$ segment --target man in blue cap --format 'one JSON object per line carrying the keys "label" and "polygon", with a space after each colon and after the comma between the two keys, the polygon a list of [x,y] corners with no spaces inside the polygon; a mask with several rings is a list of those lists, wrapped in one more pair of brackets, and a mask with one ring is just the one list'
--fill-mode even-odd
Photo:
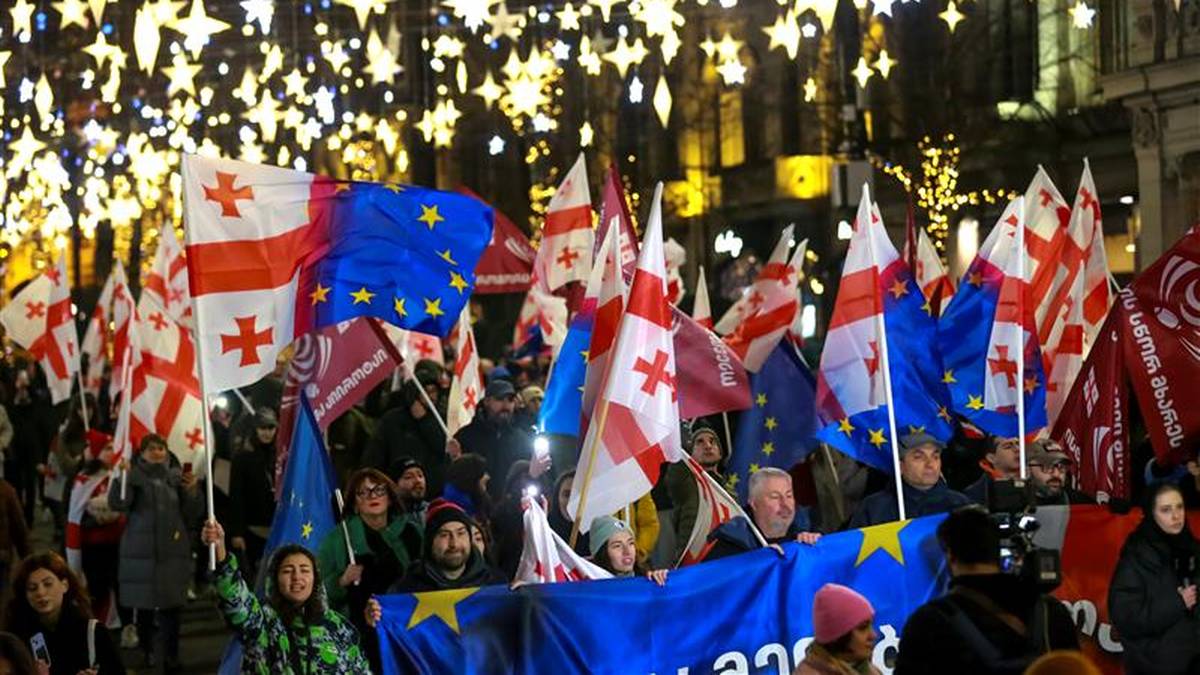
{"label": "man in blue cap", "polygon": [[520,459],[530,459],[532,451],[532,439],[529,433],[514,424],[517,394],[512,382],[504,379],[492,379],[486,385],[484,398],[481,402],[471,423],[459,430],[455,437],[464,453],[474,453],[487,459],[488,472],[493,478],[488,489],[497,500],[503,497],[504,484],[503,480],[513,463]]}
{"label": "man in blue cap", "polygon": [[[945,445],[928,433],[911,433],[900,437],[900,471],[902,479],[906,519],[947,512],[970,503],[970,499],[961,493],[950,489],[941,475],[941,454]],[[852,529],[876,525],[900,520],[894,482],[888,481],[889,488],[866,497],[848,525]]]}

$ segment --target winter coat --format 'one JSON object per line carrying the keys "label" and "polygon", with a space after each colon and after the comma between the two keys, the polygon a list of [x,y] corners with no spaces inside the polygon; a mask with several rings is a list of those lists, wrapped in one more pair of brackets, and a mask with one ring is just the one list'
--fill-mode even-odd
{"label": "winter coat", "polygon": [[[672,561],[679,560],[685,550],[693,530],[699,506],[699,492],[696,478],[689,469],[685,462],[675,462],[667,465],[664,478],[669,497],[674,509],[674,533],[675,549],[672,553]],[[709,475],[720,484],[724,485],[724,479],[716,471],[709,471]]]}
{"label": "winter coat", "polygon": [[[369,667],[359,646],[358,633],[348,619],[328,608],[324,610],[321,620],[313,624],[307,624],[299,617],[288,627],[274,608],[263,602],[251,591],[239,571],[236,556],[228,555],[216,568],[214,580],[219,609],[243,646],[242,672],[260,675],[345,675],[370,673]],[[275,580],[267,579],[266,597],[270,597]],[[320,594],[323,603],[323,587],[318,583],[312,592]]]}
{"label": "winter coat", "polygon": [[368,444],[362,456],[362,465],[379,469],[394,479],[403,460],[409,458],[414,459],[422,465],[427,483],[427,495],[435,496],[441,494],[446,468],[450,461],[446,451],[446,439],[445,434],[434,416],[428,413],[419,420],[413,417],[407,404],[390,409],[382,415],[375,427],[374,436]]}
{"label": "winter coat", "polygon": [[[258,443],[257,438],[252,438],[243,450],[234,453],[230,474],[230,511],[228,523],[228,533],[230,537],[244,537],[251,526],[268,529],[273,521],[276,504],[274,491],[275,451],[274,444],[265,445]],[[261,532],[258,536],[265,537]]]}
{"label": "winter coat", "polygon": [[[908,519],[948,512],[971,503],[970,499],[961,493],[950,489],[942,479],[937,484],[926,490],[919,489],[903,481],[906,516]],[[850,521],[849,530],[900,520],[894,487],[889,484],[889,488],[866,497]]]}
{"label": "winter coat", "polygon": [[[334,610],[345,614],[348,608],[348,591],[338,583],[339,578],[349,565],[349,558],[346,547],[346,535],[340,526],[330,531],[320,544],[317,554],[318,564],[330,607]],[[403,573],[420,554],[422,547],[422,527],[407,514],[390,516],[388,524],[380,533],[399,563],[399,572]],[[360,564],[364,564],[362,557],[376,555],[367,541],[366,526],[359,515],[353,515],[345,521],[352,548]],[[396,580],[391,578],[382,584],[384,589]]]}
{"label": "winter coat", "polygon": [[[24,645],[32,653],[31,638],[40,632],[44,637],[51,664],[50,675],[75,675],[90,667],[88,645],[89,619],[70,603],[64,603],[57,624],[51,629],[46,628],[36,621],[31,621],[27,625],[11,626],[6,627],[19,637]],[[123,675],[126,671],[103,621],[98,621],[94,629],[95,664],[100,675]]]}
{"label": "winter coat", "polygon": [[[903,629],[894,675],[958,673],[977,675],[1020,675],[1040,655],[1052,650],[1079,650],[1075,621],[1061,602],[1040,592],[1033,583],[1017,575],[998,573],[960,576],[952,580],[950,593],[925,604],[910,616]],[[1019,633],[1003,619],[999,611],[1024,624],[1025,635]]]}
{"label": "winter coat", "polygon": [[[709,533],[708,541],[713,546],[703,558],[705,562],[763,548],[753,531],[749,520],[745,517],[737,516]],[[784,536],[766,539],[768,544],[782,544],[793,541],[801,532],[812,531],[808,508],[799,508]]]}
{"label": "winter coat", "polygon": [[1159,675],[1193,672],[1200,666],[1200,620],[1195,609],[1187,610],[1177,590],[1184,583],[1176,572],[1173,560],[1189,553],[1194,557],[1200,556],[1196,540],[1188,536],[1182,550],[1174,551],[1169,538],[1159,530],[1151,515],[1147,515],[1142,523],[1126,540],[1110,583],[1108,603],[1112,623],[1120,635],[1126,672],[1131,674],[1148,673]]}
{"label": "winter coat", "polygon": [[470,424],[460,429],[455,436],[461,446],[464,453],[478,454],[486,459],[488,472],[492,479],[489,484],[489,490],[494,500],[498,501],[503,498],[504,484],[503,478],[507,476],[509,468],[519,459],[530,459],[532,452],[532,438],[526,431],[512,424],[499,425],[494,422],[481,407]]}
{"label": "winter coat", "polygon": [[200,517],[202,506],[199,488],[190,491],[182,487],[180,466],[173,455],[168,455],[168,464],[152,464],[138,454],[124,479],[128,481],[124,498],[119,480],[108,492],[108,503],[111,510],[129,514],[120,545],[119,581],[121,602],[124,606],[147,609],[180,607],[186,603],[187,579],[191,578],[192,566],[190,533],[186,524]]}
{"label": "winter coat", "polygon": [[808,646],[804,659],[793,672],[793,675],[880,675],[880,671],[868,661],[857,664],[851,664],[834,656],[824,647],[820,643],[813,642]]}

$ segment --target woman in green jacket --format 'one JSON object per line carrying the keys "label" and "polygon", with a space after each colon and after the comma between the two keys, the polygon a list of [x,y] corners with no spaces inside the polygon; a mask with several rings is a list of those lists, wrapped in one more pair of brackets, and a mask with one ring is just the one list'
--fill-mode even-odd
{"label": "woman in green jacket", "polygon": [[[348,501],[344,512],[345,530],[340,525],[330,532],[318,546],[318,562],[331,608],[350,618],[360,617],[370,595],[386,592],[387,588],[401,577],[411,562],[420,556],[422,541],[422,528],[412,517],[401,512],[401,502],[397,497],[394,484],[383,472],[370,468],[355,471],[348,483]],[[353,566],[347,551],[347,536],[355,556]]]}
{"label": "woman in green jacket", "polygon": [[263,675],[355,675],[370,673],[369,666],[358,644],[358,633],[347,619],[327,607],[315,558],[307,549],[296,545],[281,546],[271,557],[267,569],[265,602],[259,600],[243,579],[235,557],[227,555],[224,530],[216,520],[208,520],[201,535],[205,544],[215,545],[218,564],[214,577],[219,609],[243,645],[242,672]]}

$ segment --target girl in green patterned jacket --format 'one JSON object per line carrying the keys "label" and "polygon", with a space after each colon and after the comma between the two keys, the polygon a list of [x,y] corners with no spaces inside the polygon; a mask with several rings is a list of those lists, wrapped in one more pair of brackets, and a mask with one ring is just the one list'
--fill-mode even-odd
{"label": "girl in green patterned jacket", "polygon": [[327,607],[315,556],[302,546],[292,545],[280,547],[272,556],[267,568],[265,602],[260,602],[242,577],[235,557],[226,554],[224,529],[217,521],[211,520],[204,525],[202,537],[205,544],[215,544],[218,563],[214,578],[219,608],[242,643],[243,651],[242,672],[263,675],[357,675],[371,672],[358,644],[358,634],[347,619]]}

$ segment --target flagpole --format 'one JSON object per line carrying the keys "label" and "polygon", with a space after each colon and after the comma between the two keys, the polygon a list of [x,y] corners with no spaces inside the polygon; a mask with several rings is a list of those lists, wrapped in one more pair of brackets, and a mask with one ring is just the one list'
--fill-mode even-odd
{"label": "flagpole", "polygon": [[573,519],[572,528],[569,543],[570,548],[574,550],[580,530],[580,519],[585,511],[587,498],[596,458],[597,449],[605,427],[608,415],[609,403],[607,399],[602,399],[601,404],[601,409],[596,428],[596,432],[588,451],[587,463],[580,492],[580,499],[578,508]]}
{"label": "flagpole", "polygon": [[730,423],[727,411],[722,411],[722,416],[724,428],[724,433],[726,445],[725,451],[727,457],[731,457],[733,450],[733,446],[730,428]]}
{"label": "flagpole", "polygon": [[1026,265],[1024,207],[1023,200],[1018,204],[1022,217],[1018,218],[1016,242],[1017,269],[1019,278],[1017,303],[1018,313],[1017,331],[1018,335],[1017,356],[1017,402],[1019,457],[1019,476],[1022,481],[1027,480],[1026,454],[1027,456],[1024,388],[1025,366],[1025,281]]}
{"label": "flagpole", "polygon": [[416,378],[413,369],[409,369],[407,361],[388,337],[381,326],[373,319],[367,319],[383,347],[389,354],[402,371],[405,377],[414,383],[425,405],[437,421],[448,441],[450,437],[448,427],[422,385]]}
{"label": "flagpole", "polygon": [[899,518],[902,521],[907,519],[903,495],[903,482],[900,470],[900,455],[889,362],[890,362],[886,328],[883,311],[876,316],[877,328],[880,338],[880,356],[882,364],[885,395],[888,417],[893,466]]}
{"label": "flagpole", "polygon": [[76,370],[76,377],[80,393],[82,419],[85,427],[85,431],[89,431],[91,430],[86,404],[86,392],[84,388],[84,384],[82,379],[81,368]]}
{"label": "flagpole", "polygon": [[[357,564],[350,537],[346,523],[344,501],[343,495],[340,488],[335,488],[334,493],[338,507],[339,518],[345,541],[350,565],[353,566]],[[357,580],[354,585],[357,585]]]}

